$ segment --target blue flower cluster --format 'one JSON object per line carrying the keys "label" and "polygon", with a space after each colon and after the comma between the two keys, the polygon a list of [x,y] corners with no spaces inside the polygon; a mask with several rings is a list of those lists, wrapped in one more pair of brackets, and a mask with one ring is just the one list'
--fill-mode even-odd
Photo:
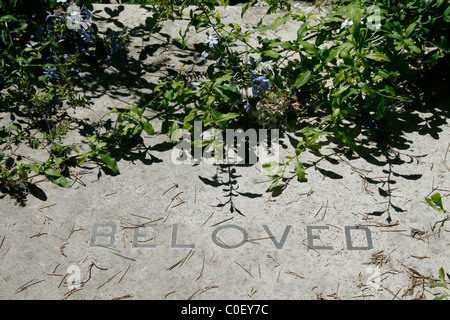
{"label": "blue flower cluster", "polygon": [[[79,50],[84,56],[91,57],[93,53],[97,36],[90,22],[88,22],[92,17],[92,12],[88,9],[82,6],[81,8],[74,4],[67,6],[65,1],[60,1],[66,10],[66,14],[48,14],[45,20],[46,24],[45,28],[39,27],[36,34],[36,38],[41,42],[51,41],[49,48],[49,52],[51,56],[47,58],[54,61],[53,65],[47,65],[42,74],[50,81],[54,81],[60,79],[60,71],[61,59],[66,59],[74,55],[65,52],[65,29],[71,30],[71,38],[70,44],[77,43]],[[83,83],[88,79],[80,76],[78,68],[75,73]]]}
{"label": "blue flower cluster", "polygon": [[[270,88],[270,84],[269,79],[265,78],[265,76],[256,76],[252,75],[251,86],[252,84],[252,92],[253,96],[256,96],[266,91]],[[246,104],[246,112],[248,113],[250,110],[251,105],[250,104],[248,97],[247,91],[243,91],[245,92],[241,95],[241,102],[242,104],[243,100],[245,94]]]}
{"label": "blue flower cluster", "polygon": [[[94,40],[96,36],[95,32],[91,25],[87,20],[91,20],[93,13],[88,9],[83,7],[79,7],[75,4],[68,6],[65,15],[49,15],[45,18],[47,23],[50,19],[53,19],[55,25],[60,25],[65,22],[67,28],[72,30],[73,38],[76,40],[80,40],[80,49],[83,54],[90,56],[89,49],[95,44]],[[50,30],[49,36],[52,37],[54,36],[53,29],[54,31],[54,26],[50,24],[47,24],[47,29]],[[44,30],[39,30],[38,40],[42,35],[42,31]],[[59,34],[59,38],[63,38],[63,34]],[[55,28],[60,30],[62,28]]]}
{"label": "blue flower cluster", "polygon": [[[252,88],[252,94],[255,96],[262,94],[270,88],[270,81],[265,76],[261,75],[256,76],[248,69],[251,79],[250,84]],[[207,38],[205,42],[208,46],[211,49],[219,43],[219,37],[215,35],[211,35],[207,32]],[[250,112],[250,104],[247,92],[248,91],[240,88],[241,94],[240,104],[244,104],[244,96],[245,98],[246,112]],[[200,54],[195,54],[193,58],[195,62],[200,59],[205,63],[210,54],[206,49]],[[214,63],[214,67],[221,67],[224,63],[222,57],[221,57]],[[252,64],[257,61],[252,60]],[[199,86],[197,82],[195,86]]]}

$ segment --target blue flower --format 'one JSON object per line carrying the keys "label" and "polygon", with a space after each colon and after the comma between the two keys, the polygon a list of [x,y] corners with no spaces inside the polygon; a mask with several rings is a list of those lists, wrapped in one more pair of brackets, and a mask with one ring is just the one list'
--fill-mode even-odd
{"label": "blue flower", "polygon": [[80,30],[81,36],[82,38],[84,43],[86,43],[86,44],[91,42],[92,40],[91,36],[82,28]]}
{"label": "blue flower", "polygon": [[209,35],[208,33],[208,37],[206,41],[204,42],[209,45],[210,49],[211,48],[215,45],[218,44],[218,38],[219,40],[218,36],[214,35]]}
{"label": "blue flower", "polygon": [[267,79],[263,76],[258,76],[260,77],[257,77],[252,80],[252,91],[253,95],[258,95],[256,94],[261,93],[269,89],[270,87],[269,79]]}
{"label": "blue flower", "polygon": [[202,57],[201,58],[205,63],[207,59],[207,58],[209,55],[210,54],[206,51],[203,51],[200,56],[198,54],[195,54],[194,57],[194,61],[197,61],[199,57]]}
{"label": "blue flower", "polygon": [[85,18],[86,20],[90,20],[91,19],[93,15],[92,11],[86,8],[86,9],[83,10],[84,15],[85,13]]}
{"label": "blue flower", "polygon": [[44,76],[46,76],[48,80],[52,80],[57,79],[59,78],[59,74],[57,68],[52,66],[48,66],[43,72]]}

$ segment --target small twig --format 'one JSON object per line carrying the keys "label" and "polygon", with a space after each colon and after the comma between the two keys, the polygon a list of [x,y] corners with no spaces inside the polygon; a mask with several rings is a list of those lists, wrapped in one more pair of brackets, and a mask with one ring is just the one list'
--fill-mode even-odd
{"label": "small twig", "polygon": [[[91,278],[91,271],[93,266],[95,266],[97,269],[105,271],[109,269],[105,268],[98,267],[94,262],[93,262],[92,261],[89,267],[89,275],[87,280],[86,281],[82,281],[81,284],[82,285],[83,285],[88,282]],[[64,278],[68,275],[66,273],[66,276]]]}
{"label": "small twig", "polygon": [[126,295],[114,298],[111,299],[113,300],[117,300],[126,299],[133,298],[133,294],[128,294]]}
{"label": "small twig", "polygon": [[198,295],[200,295],[204,293],[209,290],[214,289],[220,287],[216,285],[212,285],[214,286],[206,287],[204,288],[206,289],[197,294]]}
{"label": "small twig", "polygon": [[192,298],[196,295],[199,290],[200,292],[200,289],[198,289],[198,290],[194,292],[191,296],[186,299],[188,300],[192,300]]}
{"label": "small twig", "polygon": [[165,294],[164,298],[166,299],[168,295],[169,297],[169,295],[174,293],[177,291],[170,291],[172,292],[167,292],[169,293]]}
{"label": "small twig", "polygon": [[176,198],[181,199],[179,200],[184,201],[180,198],[179,197],[179,195],[183,193],[183,191],[180,192],[173,197],[172,198],[169,204],[166,208],[164,212],[166,212],[169,208],[172,203]]}
{"label": "small twig", "polygon": [[323,221],[327,212],[328,204],[328,199],[326,202],[324,213],[322,217],[321,221]]}
{"label": "small twig", "polygon": [[60,265],[60,263],[58,263],[55,267],[52,273],[54,274],[56,271],[56,270]]}
{"label": "small twig", "polygon": [[30,284],[28,284],[34,280],[31,280],[23,285],[17,289],[15,290],[15,294],[21,292],[25,290],[31,286],[35,285],[41,282],[45,281],[45,280],[46,279],[40,280]]}
{"label": "small twig", "polygon": [[204,226],[210,219],[214,214],[216,212],[212,212],[211,214],[207,219],[200,227],[200,228]]}
{"label": "small twig", "polygon": [[203,261],[201,270],[199,276],[194,280],[196,281],[202,277],[203,276],[203,272],[205,264],[205,256],[203,253]]}
{"label": "small twig", "polygon": [[133,261],[137,261],[135,259],[127,257],[117,253],[113,252],[112,253],[114,254],[125,259]]}
{"label": "small twig", "polygon": [[266,237],[262,238],[250,239],[246,240],[246,242],[254,243],[255,244],[260,244],[254,241],[257,241],[270,239],[274,239],[276,237],[271,236],[273,237]]}
{"label": "small twig", "polygon": [[66,244],[61,245],[59,249],[60,252],[66,259],[67,257],[64,252],[63,249],[64,251],[65,245],[69,244],[68,243],[64,243]]}
{"label": "small twig", "polygon": [[235,260],[234,262],[239,266],[253,278],[255,277],[250,273],[250,272],[237,262]]}
{"label": "small twig", "polygon": [[285,272],[285,273],[296,277],[300,278],[304,279],[302,278],[305,278],[296,273],[289,271]]}
{"label": "small twig", "polygon": [[130,264],[122,276],[119,280],[118,282],[119,284],[127,273],[129,269],[131,266]]}
{"label": "small twig", "polygon": [[301,243],[304,245],[309,249],[313,250],[314,251],[319,255],[321,255],[318,251],[308,245],[303,242]]}
{"label": "small twig", "polygon": [[44,233],[38,232],[38,233],[32,236],[30,236],[30,239],[34,237],[39,237],[43,235],[46,235],[48,233]]}
{"label": "small twig", "polygon": [[273,260],[277,265],[275,267],[281,266],[280,265],[280,264],[275,258],[270,255],[267,256],[267,257]]}
{"label": "small twig", "polygon": [[98,287],[96,288],[99,289],[103,286],[110,282],[114,277],[118,275],[121,271],[118,272],[111,277]]}
{"label": "small twig", "polygon": [[170,267],[166,269],[166,270],[170,271],[176,267],[177,266],[181,267],[193,254],[195,250],[191,249],[187,255],[179,261]]}
{"label": "small twig", "polygon": [[214,227],[218,225],[228,221],[234,218],[235,217],[231,217],[231,218],[226,219],[217,223],[211,226]]}
{"label": "small twig", "polygon": [[172,186],[163,193],[164,196],[169,190],[170,190],[174,188],[178,188],[178,184],[175,184]]}

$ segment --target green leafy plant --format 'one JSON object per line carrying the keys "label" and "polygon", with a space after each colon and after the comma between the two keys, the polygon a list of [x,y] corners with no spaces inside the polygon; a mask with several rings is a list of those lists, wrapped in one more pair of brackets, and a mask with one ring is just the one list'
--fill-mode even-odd
{"label": "green leafy plant", "polygon": [[[446,280],[445,279],[446,274],[444,270],[444,268],[440,268],[439,272],[439,276],[440,282],[438,282],[430,283],[430,286],[433,287],[439,287],[443,288],[447,290],[450,290],[450,288],[447,284]],[[450,294],[443,294],[445,295],[440,295],[435,297],[434,300],[442,300],[450,297]]]}
{"label": "green leafy plant", "polygon": [[426,197],[425,199],[429,206],[438,211],[447,214],[445,218],[435,223],[434,227],[432,228],[434,229],[436,225],[440,223],[439,230],[439,235],[441,231],[441,230],[444,226],[445,223],[450,220],[450,215],[448,215],[448,211],[444,209],[440,193],[435,193],[429,197]]}
{"label": "green leafy plant", "polygon": [[[350,152],[358,149],[358,138],[363,131],[383,130],[385,116],[394,116],[398,108],[413,108],[435,94],[435,89],[423,89],[435,70],[444,69],[449,54],[450,8],[448,1],[420,1],[392,0],[381,2],[370,0],[346,0],[333,2],[330,12],[321,17],[320,2],[315,3],[317,10],[307,14],[284,0],[265,0],[268,9],[254,26],[245,26],[232,22],[227,24],[215,8],[220,5],[228,5],[228,1],[179,0],[175,1],[137,0],[127,3],[138,3],[149,10],[149,17],[140,29],[145,36],[153,36],[166,21],[179,19],[187,22],[187,27],[179,31],[179,38],[170,40],[182,50],[192,50],[187,45],[191,32],[206,33],[205,41],[196,45],[190,62],[174,75],[169,75],[153,88],[154,99],[146,105],[160,111],[163,122],[160,132],[171,135],[176,129],[193,130],[194,121],[201,121],[205,129],[216,128],[223,130],[235,126],[252,126],[273,127],[294,132],[301,136],[293,154],[282,160],[263,165],[262,173],[270,178],[269,192],[281,192],[294,177],[301,182],[307,181],[307,165],[302,162],[302,154],[308,150],[319,151],[325,140],[332,138]],[[33,8],[20,0],[1,0],[0,5],[0,81],[2,96],[0,110],[8,115],[13,123],[0,129],[1,171],[0,180],[10,191],[25,189],[35,175],[42,175],[58,185],[67,187],[71,169],[91,161],[99,164],[113,174],[120,173],[117,163],[125,151],[142,143],[142,134],[152,135],[154,130],[145,114],[146,109],[131,104],[124,110],[113,109],[110,115],[116,116],[114,128],[85,138],[91,150],[81,154],[77,148],[63,144],[62,140],[70,130],[71,120],[66,111],[70,108],[88,106],[87,98],[75,94],[75,87],[87,80],[81,76],[80,69],[83,65],[122,63],[127,59],[129,39],[126,29],[101,35],[91,20],[90,3],[102,1],[69,1],[41,0],[33,2]],[[264,36],[264,32],[276,30],[290,21],[297,21],[296,37],[286,41]],[[17,154],[17,149],[23,142],[33,149],[47,150],[49,159],[39,162]],[[280,15],[268,25],[264,23],[266,16],[276,12]],[[242,7],[242,16],[258,1],[252,0]],[[122,6],[116,10],[104,9],[113,18],[120,14]],[[428,201],[432,206],[442,209],[436,196]]]}
{"label": "green leafy plant", "polygon": [[[68,116],[67,109],[88,106],[88,99],[76,94],[74,88],[83,84],[86,80],[79,72],[83,64],[92,63],[95,58],[97,63],[109,63],[116,57],[122,60],[126,58],[127,37],[123,32],[117,34],[111,31],[105,35],[99,35],[90,20],[92,13],[89,9],[89,1],[83,1],[79,6],[74,2],[36,1],[30,6],[19,0],[0,1],[0,11],[3,15],[0,19],[0,65],[2,98],[0,106],[0,111],[8,114],[13,124],[0,128],[0,187],[2,192],[9,193],[19,201],[25,200],[37,178],[41,176],[53,183],[66,188],[72,187],[69,181],[74,169],[84,166],[86,162],[93,162],[100,165],[111,174],[120,174],[117,164],[118,149],[131,148],[131,141],[139,139],[142,133],[154,134],[153,127],[144,115],[145,108],[140,109],[132,104],[123,111],[114,110],[110,113],[117,116],[114,129],[85,138],[92,151],[80,154],[79,149],[73,146],[63,144],[63,139],[71,130],[72,119]],[[47,159],[39,160],[20,154],[17,150],[23,145],[48,154]]]}
{"label": "green leafy plant", "polygon": [[[319,123],[299,130],[304,136],[296,148],[295,164],[299,162],[299,154],[307,148],[320,149],[320,143],[314,143],[318,136],[332,134],[339,141],[352,150],[356,150],[358,146],[356,139],[364,126],[382,129],[381,121],[386,114],[400,107],[408,108],[424,98],[424,91],[416,86],[414,79],[420,79],[427,70],[438,65],[449,52],[449,46],[444,38],[450,29],[449,19],[450,5],[443,1],[389,1],[382,3],[371,1],[342,1],[334,5],[334,9],[322,20],[313,24],[311,17],[300,14],[285,15],[271,26],[261,26],[260,30],[275,27],[291,18],[303,22],[297,32],[297,39],[286,41],[269,41],[271,57],[289,57],[296,53],[301,58],[287,61],[286,65],[276,70],[270,80],[278,91],[290,92],[289,97],[302,107],[296,112],[300,120],[306,109],[317,114],[326,114]],[[373,23],[375,7],[378,14],[377,24]],[[280,180],[280,176],[276,175],[270,189]]]}

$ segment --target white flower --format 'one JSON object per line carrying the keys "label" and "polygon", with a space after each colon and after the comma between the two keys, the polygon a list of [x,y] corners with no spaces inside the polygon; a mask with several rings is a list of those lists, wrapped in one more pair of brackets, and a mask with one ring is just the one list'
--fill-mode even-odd
{"label": "white flower", "polygon": [[217,44],[218,44],[218,38],[219,40],[218,36],[214,35],[209,35],[208,33],[208,39],[204,42],[209,45],[210,48]]}
{"label": "white flower", "polygon": [[259,63],[257,69],[256,67],[256,71],[260,74],[264,74],[268,75],[269,74],[273,74],[273,68],[275,61],[265,61]]}
{"label": "white flower", "polygon": [[81,27],[82,17],[80,8],[76,5],[72,5],[68,7],[67,11],[70,15],[71,16],[67,16],[67,21],[66,23],[68,28],[71,29],[79,30]]}
{"label": "white flower", "polygon": [[66,0],[59,0],[55,1],[58,3],[63,2],[61,3],[66,3]]}
{"label": "white flower", "polygon": [[352,21],[347,18],[341,25],[341,28],[344,28],[348,26],[352,26],[353,25],[353,21]]}

